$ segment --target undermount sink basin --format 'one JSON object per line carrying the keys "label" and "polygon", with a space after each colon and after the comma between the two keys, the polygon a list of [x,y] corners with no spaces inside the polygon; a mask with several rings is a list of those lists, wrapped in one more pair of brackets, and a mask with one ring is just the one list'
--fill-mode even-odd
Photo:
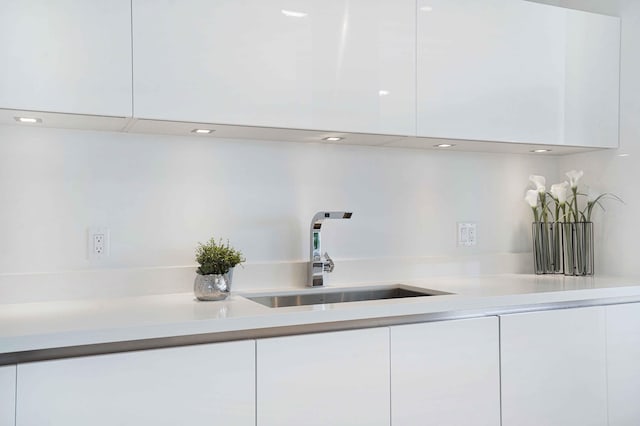
{"label": "undermount sink basin", "polygon": [[286,292],[267,294],[262,294],[253,296],[245,295],[246,298],[263,305],[272,308],[339,303],[391,299],[422,297],[447,294],[447,293],[431,290],[413,288],[409,288],[402,286],[390,286],[372,288],[372,287],[344,289],[330,289],[332,290],[310,288],[293,293],[291,292]]}

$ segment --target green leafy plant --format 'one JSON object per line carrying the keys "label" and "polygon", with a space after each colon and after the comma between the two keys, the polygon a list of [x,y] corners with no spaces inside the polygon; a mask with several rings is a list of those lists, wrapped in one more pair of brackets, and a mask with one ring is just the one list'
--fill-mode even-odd
{"label": "green leafy plant", "polygon": [[228,240],[225,246],[221,239],[217,243],[213,237],[205,244],[199,243],[196,253],[196,260],[200,265],[196,272],[201,275],[220,274],[225,274],[232,268],[246,261],[241,252],[231,247]]}

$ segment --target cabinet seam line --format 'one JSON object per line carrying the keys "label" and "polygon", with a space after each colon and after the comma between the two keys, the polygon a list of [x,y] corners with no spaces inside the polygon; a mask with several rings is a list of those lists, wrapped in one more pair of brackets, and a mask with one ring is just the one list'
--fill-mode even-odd
{"label": "cabinet seam line", "polygon": [[130,0],[130,35],[131,57],[131,90],[132,88],[131,95],[131,114],[133,118],[135,109],[134,102],[134,56],[133,52],[134,48],[134,43],[133,24],[134,26],[133,17],[133,0]]}
{"label": "cabinet seam line", "polygon": [[502,341],[501,318],[501,316],[497,316],[498,322],[498,351],[499,383],[499,403],[500,425],[503,426],[503,406],[502,383]]}
{"label": "cabinet seam line", "polygon": [[414,5],[414,68],[414,91],[413,89],[414,97],[414,134],[417,139],[418,135],[418,120],[419,122],[418,113],[418,47],[418,1],[420,0],[415,0]]}
{"label": "cabinet seam line", "polygon": [[15,370],[15,374],[14,395],[14,426],[17,426],[18,414],[17,408],[18,406],[18,366],[16,363]]}
{"label": "cabinet seam line", "polygon": [[622,78],[622,36],[623,24],[622,19],[619,19],[619,23],[618,46],[618,103],[618,109],[617,113],[618,117],[618,128],[617,143],[616,148],[620,148],[621,136],[621,119],[622,121],[621,112],[621,100]]}
{"label": "cabinet seam line", "polygon": [[254,340],[254,398],[254,422],[255,426],[259,425],[258,424],[258,370],[257,347],[257,340]]}
{"label": "cabinet seam line", "polygon": [[605,390],[606,396],[605,403],[606,417],[607,425],[610,425],[611,423],[609,408],[610,397],[609,396],[609,362],[608,358],[609,354],[608,337],[608,308],[604,306],[603,310],[604,320],[604,335],[605,345],[604,349],[605,361]]}
{"label": "cabinet seam line", "polygon": [[392,412],[392,403],[393,399],[392,395],[393,391],[392,384],[392,359],[391,336],[391,327],[387,327],[388,333],[388,345],[389,367],[389,406],[389,425],[393,425],[392,420],[393,419]]}

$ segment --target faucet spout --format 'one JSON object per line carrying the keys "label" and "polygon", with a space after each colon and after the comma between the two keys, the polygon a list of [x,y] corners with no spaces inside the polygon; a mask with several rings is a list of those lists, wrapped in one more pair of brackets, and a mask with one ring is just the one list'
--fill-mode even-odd
{"label": "faucet spout", "polygon": [[328,212],[319,212],[315,214],[312,220],[310,230],[310,252],[309,275],[309,286],[314,287],[324,286],[324,272],[329,272],[333,271],[334,264],[327,252],[322,256],[321,237],[321,228],[325,219],[350,219],[353,212],[335,211]]}

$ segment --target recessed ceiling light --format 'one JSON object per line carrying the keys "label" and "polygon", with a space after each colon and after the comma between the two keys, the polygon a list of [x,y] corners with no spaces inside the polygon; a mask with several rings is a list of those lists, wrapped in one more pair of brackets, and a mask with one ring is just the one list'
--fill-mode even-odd
{"label": "recessed ceiling light", "polygon": [[215,131],[214,130],[208,129],[195,129],[191,130],[191,133],[202,134],[210,134]]}
{"label": "recessed ceiling light", "polygon": [[390,92],[386,90],[379,90],[379,96],[384,96],[389,95]]}
{"label": "recessed ceiling light", "polygon": [[328,141],[340,141],[344,139],[345,138],[339,137],[325,137],[327,138],[323,138],[323,140]]}
{"label": "recessed ceiling light", "polygon": [[282,9],[281,11],[285,16],[299,18],[306,17],[307,15],[307,13],[296,11]]}
{"label": "recessed ceiling light", "polygon": [[419,8],[421,9],[419,10],[426,12],[430,12],[434,9],[430,6],[423,6]]}
{"label": "recessed ceiling light", "polygon": [[619,154],[616,156],[621,157],[627,157],[631,155],[627,153],[621,153],[623,154]]}
{"label": "recessed ceiling light", "polygon": [[15,120],[21,123],[30,123],[28,124],[42,123],[42,119],[38,118],[30,117],[14,117]]}
{"label": "recessed ceiling light", "polygon": [[439,148],[448,148],[456,146],[454,144],[450,144],[442,143],[444,144],[440,144],[434,145],[434,147]]}
{"label": "recessed ceiling light", "polygon": [[551,149],[534,149],[529,152],[536,153],[542,153],[551,152]]}

